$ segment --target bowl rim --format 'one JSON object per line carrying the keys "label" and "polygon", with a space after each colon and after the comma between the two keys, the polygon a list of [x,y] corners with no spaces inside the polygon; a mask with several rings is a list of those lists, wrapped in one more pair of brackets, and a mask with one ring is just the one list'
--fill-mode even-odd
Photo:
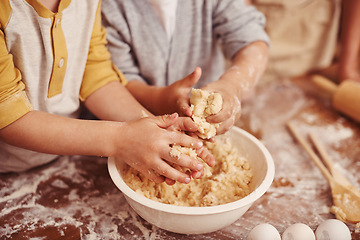
{"label": "bowl rim", "polygon": [[168,213],[186,215],[206,215],[226,212],[250,205],[262,196],[266,192],[273,182],[275,171],[275,167],[272,156],[262,142],[252,135],[244,130],[234,126],[230,131],[237,131],[255,143],[261,150],[265,157],[267,168],[266,174],[263,180],[257,188],[248,195],[241,199],[228,203],[219,205],[202,207],[180,206],[162,203],[145,197],[137,193],[133,190],[124,182],[117,169],[114,157],[108,157],[108,170],[111,178],[114,183],[123,194],[134,201],[143,205],[149,208]]}

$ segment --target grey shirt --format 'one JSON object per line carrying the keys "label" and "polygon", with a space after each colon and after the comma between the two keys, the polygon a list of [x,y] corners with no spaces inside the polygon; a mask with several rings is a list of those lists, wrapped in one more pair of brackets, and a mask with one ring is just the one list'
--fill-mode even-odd
{"label": "grey shirt", "polygon": [[150,85],[161,86],[167,86],[191,73],[197,66],[201,67],[203,73],[201,79],[195,87],[201,87],[219,78],[225,70],[225,57],[231,59],[242,48],[253,41],[263,41],[269,44],[269,39],[264,30],[265,17],[252,6],[247,6],[243,0],[179,0],[176,12],[176,21],[172,41],[168,40],[165,30],[148,0],[102,0],[102,11],[103,23],[107,30],[108,47],[112,55],[112,59],[115,64],[125,75],[129,81],[134,80],[143,81]]}

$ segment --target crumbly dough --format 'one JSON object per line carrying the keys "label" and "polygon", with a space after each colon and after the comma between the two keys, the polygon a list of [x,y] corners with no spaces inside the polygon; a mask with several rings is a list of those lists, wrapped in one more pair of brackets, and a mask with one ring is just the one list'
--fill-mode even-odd
{"label": "crumbly dough", "polygon": [[351,207],[356,207],[356,202],[352,201],[352,200],[349,194],[345,193],[343,194],[334,194],[333,197],[333,201],[334,205],[330,208],[330,212],[334,214],[336,217],[338,219],[344,222],[348,222],[348,217],[347,215],[342,208],[337,206],[338,205],[343,206],[341,205],[346,204],[351,210]]}
{"label": "crumbly dough", "polygon": [[[195,206],[199,207],[219,205],[235,201],[248,195],[251,191],[249,184],[251,182],[253,175],[251,167],[247,159],[241,156],[236,148],[232,146],[231,141],[227,136],[217,136],[215,143],[205,142],[206,146],[213,155],[216,161],[215,166],[211,168],[204,164],[205,175],[200,179],[194,179],[188,184],[176,183],[170,186],[165,183],[158,184],[146,178],[136,170],[128,166],[124,170],[121,174],[128,186],[138,193],[148,198],[159,202],[181,206]],[[178,157],[182,152],[180,146],[174,146],[173,154]],[[194,151],[188,151],[192,155],[197,153]]]}
{"label": "crumbly dough", "polygon": [[334,205],[330,208],[330,212],[334,214],[336,217],[338,219],[344,222],[346,222],[346,215],[342,209]]}
{"label": "crumbly dough", "polygon": [[218,113],[222,108],[223,102],[221,94],[214,92],[209,92],[205,90],[197,89],[192,89],[190,99],[191,108],[193,113],[192,117],[195,123],[197,123],[199,127],[198,132],[198,136],[204,139],[208,139],[216,135],[216,130],[220,124],[209,123],[206,121],[206,117]]}
{"label": "crumbly dough", "polygon": [[360,232],[360,222],[358,223],[356,223],[355,226],[355,233],[356,233]]}

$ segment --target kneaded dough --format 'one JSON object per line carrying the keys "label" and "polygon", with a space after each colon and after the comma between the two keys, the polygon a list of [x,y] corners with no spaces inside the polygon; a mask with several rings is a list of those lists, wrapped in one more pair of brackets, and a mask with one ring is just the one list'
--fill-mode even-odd
{"label": "kneaded dough", "polygon": [[[158,184],[148,179],[135,169],[128,166],[124,168],[121,174],[126,184],[136,192],[148,198],[159,202],[181,206],[194,206],[198,207],[219,205],[235,201],[248,195],[252,190],[249,185],[253,177],[252,169],[247,159],[242,156],[232,144],[230,139],[226,136],[217,136],[215,143],[205,142],[206,146],[213,155],[216,161],[214,167],[204,166],[205,175],[200,179],[192,179],[189,184],[184,184],[176,182],[174,185],[170,186],[165,183]],[[181,154],[181,147],[176,147],[173,154]],[[195,154],[191,150],[188,154]]]}
{"label": "kneaded dough", "polygon": [[216,130],[220,124],[208,123],[206,120],[207,117],[211,115],[216,114],[222,109],[223,102],[221,94],[214,92],[209,92],[205,90],[197,89],[192,89],[190,99],[191,108],[193,113],[192,117],[194,121],[199,127],[198,132],[198,136],[203,139],[208,139],[216,135]]}

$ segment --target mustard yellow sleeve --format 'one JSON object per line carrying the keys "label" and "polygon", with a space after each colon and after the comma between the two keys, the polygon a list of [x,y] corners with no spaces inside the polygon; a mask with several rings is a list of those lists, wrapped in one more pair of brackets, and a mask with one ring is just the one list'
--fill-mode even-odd
{"label": "mustard yellow sleeve", "polygon": [[0,130],[18,119],[33,109],[31,104],[25,92],[25,84],[21,81],[22,77],[20,71],[16,68],[14,64],[12,55],[8,51],[5,39],[4,31],[6,23],[10,13],[10,6],[5,6],[1,5],[0,24]]}
{"label": "mustard yellow sleeve", "polygon": [[127,81],[123,74],[114,65],[111,60],[111,56],[106,46],[107,41],[106,38],[106,30],[102,27],[101,20],[101,1],[99,1],[99,5],[97,11],[90,44],[87,62],[84,75],[83,80],[80,91],[80,99],[83,101],[95,91],[110,82],[116,81],[120,81],[126,85]]}

